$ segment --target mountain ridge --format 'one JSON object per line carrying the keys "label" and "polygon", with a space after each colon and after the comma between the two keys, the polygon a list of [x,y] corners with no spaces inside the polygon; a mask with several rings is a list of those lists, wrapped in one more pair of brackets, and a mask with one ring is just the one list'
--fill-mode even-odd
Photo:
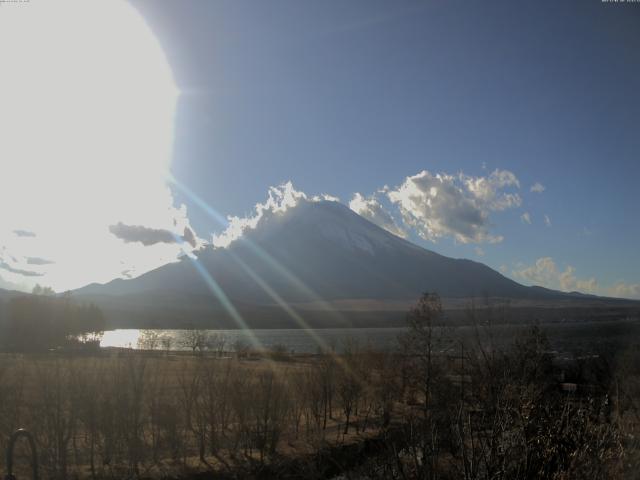
{"label": "mountain ridge", "polygon": [[290,305],[308,314],[307,305],[323,305],[327,317],[334,314],[332,305],[348,301],[353,303],[372,301],[402,304],[414,301],[425,291],[436,291],[442,298],[461,300],[467,298],[499,298],[509,302],[571,302],[602,301],[601,297],[555,291],[541,287],[523,286],[485,265],[471,260],[450,258],[416,245],[377,226],[338,202],[324,201],[302,201],[283,212],[270,213],[259,220],[255,228],[245,230],[242,236],[224,248],[205,247],[195,253],[195,258],[185,256],[176,262],[165,265],[133,279],[116,279],[105,284],[91,284],[75,291],[75,295],[89,298],[102,306],[118,302],[120,310],[144,311],[150,315],[162,305],[162,318],[173,315],[180,324],[180,311],[193,312],[195,317],[232,316],[227,305],[249,316],[286,316]]}

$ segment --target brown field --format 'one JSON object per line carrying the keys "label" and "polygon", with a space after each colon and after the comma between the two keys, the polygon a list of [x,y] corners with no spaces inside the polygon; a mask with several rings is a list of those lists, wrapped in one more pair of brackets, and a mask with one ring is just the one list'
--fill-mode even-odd
{"label": "brown field", "polygon": [[[509,348],[490,348],[492,334],[489,328],[480,331],[475,349],[448,339],[455,348],[442,355],[442,330],[420,320],[411,325],[397,352],[381,352],[347,343],[342,354],[290,355],[283,351],[230,353],[223,351],[193,353],[117,350],[89,352],[0,355],[0,449],[5,450],[7,437],[17,428],[25,427],[35,435],[41,478],[332,478],[341,473],[357,478],[527,479],[634,478],[640,465],[639,442],[640,351],[636,348],[607,357],[602,355],[555,359],[544,334],[535,328],[517,338]],[[29,458],[22,444],[17,455],[18,478],[28,478]]]}
{"label": "brown field", "polygon": [[[244,359],[213,354],[187,354],[121,351],[114,351],[97,354],[7,354],[0,356],[0,448],[4,451],[9,433],[22,426],[32,432],[37,440],[41,470],[44,478],[147,477],[175,477],[188,473],[212,470],[236,470],[246,465],[261,464],[312,453],[325,445],[354,443],[378,433],[383,400],[375,389],[373,368],[387,357],[373,352],[359,353],[362,370],[352,360],[347,368],[342,358],[278,354],[250,355]],[[21,455],[18,462],[22,471],[28,466],[28,459]]]}

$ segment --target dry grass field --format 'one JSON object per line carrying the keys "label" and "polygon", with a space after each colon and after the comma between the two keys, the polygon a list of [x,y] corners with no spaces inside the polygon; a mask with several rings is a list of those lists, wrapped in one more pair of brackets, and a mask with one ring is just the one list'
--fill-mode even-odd
{"label": "dry grass field", "polygon": [[[495,334],[490,327],[478,327],[475,347],[464,346],[434,324],[439,317],[438,303],[428,299],[412,314],[407,332],[392,353],[347,342],[339,353],[292,355],[283,350],[228,352],[223,349],[195,352],[111,350],[0,355],[0,449],[5,450],[7,437],[18,428],[27,428],[35,436],[42,479],[163,478],[333,478],[338,474],[371,479],[535,479],[634,478],[640,466],[639,443],[640,352],[637,348],[561,359],[554,356],[544,333],[536,326],[518,335],[509,345],[491,346]],[[30,461],[22,444],[17,455],[17,472],[27,477]],[[448,342],[453,348],[442,354],[442,342]]]}
{"label": "dry grass field", "polygon": [[[20,427],[29,429],[37,439],[40,467],[45,478],[83,478],[164,477],[209,470],[236,470],[242,466],[266,464],[282,458],[310,454],[326,445],[352,443],[378,433],[387,395],[377,378],[387,366],[388,354],[361,351],[350,360],[344,357],[312,356],[253,355],[243,359],[229,356],[121,351],[114,351],[97,354],[6,354],[0,357],[0,447],[4,451],[9,433]],[[19,462],[23,469],[29,464],[22,456]]]}

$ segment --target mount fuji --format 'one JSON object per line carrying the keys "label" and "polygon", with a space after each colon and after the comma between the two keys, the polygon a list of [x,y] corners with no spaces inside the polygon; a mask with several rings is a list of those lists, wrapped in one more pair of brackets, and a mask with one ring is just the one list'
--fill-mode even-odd
{"label": "mount fuji", "polygon": [[75,291],[73,295],[98,303],[113,326],[126,327],[152,326],[157,327],[205,326],[211,328],[233,328],[245,325],[254,327],[337,326],[377,326],[395,324],[403,318],[408,308],[425,291],[437,292],[445,301],[445,307],[460,308],[472,298],[490,298],[516,305],[581,305],[601,301],[598,297],[523,286],[483,264],[469,260],[449,258],[420,247],[377,226],[338,202],[304,200],[284,211],[264,215],[254,228],[246,229],[241,237],[225,248],[204,247],[196,253],[132,279],[117,279],[105,284],[92,284]]}

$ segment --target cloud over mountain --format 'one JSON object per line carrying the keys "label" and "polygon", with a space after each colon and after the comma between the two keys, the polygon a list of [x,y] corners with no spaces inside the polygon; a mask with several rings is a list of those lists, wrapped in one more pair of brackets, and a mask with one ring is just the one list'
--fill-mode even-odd
{"label": "cloud over mountain", "polygon": [[608,293],[614,297],[629,298],[636,299],[640,299],[640,284],[628,284],[624,282],[617,282],[613,287],[609,289]]}
{"label": "cloud over mountain", "polygon": [[405,224],[414,228],[419,235],[426,240],[435,241],[439,238],[449,236],[461,243],[499,243],[503,237],[494,235],[489,232],[491,212],[504,210],[520,206],[521,198],[518,193],[506,192],[506,188],[519,188],[519,181],[513,173],[505,170],[496,170],[488,176],[478,177],[468,176],[461,173],[454,175],[443,173],[433,174],[425,170],[408,178],[398,187],[387,191],[388,197],[399,209]]}
{"label": "cloud over mountain", "polygon": [[[406,238],[412,229],[425,240],[433,241],[445,237],[450,237],[460,243],[498,243],[503,240],[503,236],[490,233],[490,213],[520,207],[522,200],[518,193],[510,190],[518,189],[520,184],[516,176],[510,171],[497,169],[487,176],[474,177],[460,173],[455,175],[443,173],[433,174],[425,170],[413,176],[407,177],[401,185],[395,188],[384,187],[376,193],[366,196],[358,192],[354,193],[348,205],[350,209],[395,235]],[[256,204],[252,213],[243,217],[229,215],[226,230],[212,236],[212,244],[217,247],[227,247],[249,229],[255,229],[264,218],[283,212],[301,202],[315,202],[323,200],[338,201],[336,197],[326,195],[312,196],[295,189],[290,181],[276,187],[269,187],[267,201]],[[378,194],[384,194],[391,203],[390,208],[384,206]]]}
{"label": "cloud over mountain", "polygon": [[558,288],[564,291],[577,291],[594,294],[599,292],[599,288],[598,283],[595,278],[582,279],[575,276],[575,268],[569,265],[563,270],[559,270],[554,260],[550,257],[543,257],[537,259],[533,265],[527,266],[522,266],[512,272],[513,276],[517,279],[528,283],[554,289]]}
{"label": "cloud over mountain", "polygon": [[[255,229],[261,221],[265,218],[275,214],[284,212],[289,208],[296,206],[299,201],[307,201],[308,197],[304,192],[299,191],[294,188],[292,182],[289,181],[277,187],[270,187],[268,191],[268,199],[263,203],[257,203],[254,208],[254,213],[245,217],[231,216],[227,217],[228,223],[227,227],[222,233],[213,235],[212,240],[212,244],[216,247],[227,247],[233,242],[241,237],[246,230],[251,229]],[[319,200],[324,197],[318,197]]]}
{"label": "cloud over mountain", "polygon": [[375,194],[368,197],[365,197],[359,193],[355,193],[352,199],[349,203],[349,208],[358,214],[390,232],[403,238],[407,236],[407,232],[397,224],[391,213],[387,211],[377,198]]}

